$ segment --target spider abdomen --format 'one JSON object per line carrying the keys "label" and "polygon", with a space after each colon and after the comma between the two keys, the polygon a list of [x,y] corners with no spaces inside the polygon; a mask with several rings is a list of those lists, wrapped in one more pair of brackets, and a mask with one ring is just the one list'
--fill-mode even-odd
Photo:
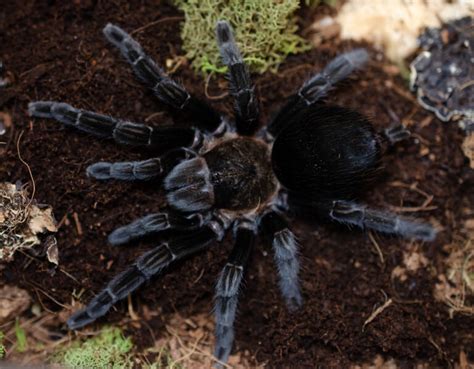
{"label": "spider abdomen", "polygon": [[310,106],[295,115],[277,137],[272,150],[272,163],[275,174],[282,185],[291,191],[296,192],[301,196],[312,199],[326,198],[347,199],[353,198],[367,187],[374,179],[380,164],[381,153],[379,139],[372,126],[363,116],[355,112],[344,108],[333,106]]}

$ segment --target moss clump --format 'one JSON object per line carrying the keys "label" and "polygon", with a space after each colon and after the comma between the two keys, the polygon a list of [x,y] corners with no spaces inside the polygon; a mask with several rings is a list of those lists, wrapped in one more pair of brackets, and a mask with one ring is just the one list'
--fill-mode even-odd
{"label": "moss clump", "polygon": [[62,364],[69,368],[79,368],[116,369],[129,368],[133,367],[129,353],[133,346],[131,339],[124,337],[119,328],[106,328],[101,334],[82,342],[74,342],[71,346],[55,355],[53,362]]}
{"label": "moss clump", "polygon": [[0,332],[0,359],[3,359],[5,355],[6,351],[5,347],[3,343],[4,338],[4,334],[1,330]]}
{"label": "moss clump", "polygon": [[181,33],[186,56],[193,61],[194,68],[207,74],[213,72],[221,73],[226,72],[226,68],[221,65],[219,52],[215,40],[215,25],[218,20],[227,20],[233,26],[237,42],[240,48],[245,61],[253,72],[263,73],[268,70],[275,72],[282,61],[290,54],[294,54],[311,48],[304,39],[295,34],[297,27],[293,14],[299,6],[299,0],[174,0],[175,5],[185,13],[185,20]]}

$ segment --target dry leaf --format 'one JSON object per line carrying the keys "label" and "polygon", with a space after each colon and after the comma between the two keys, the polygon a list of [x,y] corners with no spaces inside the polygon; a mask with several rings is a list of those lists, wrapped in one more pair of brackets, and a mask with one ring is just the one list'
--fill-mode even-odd
{"label": "dry leaf", "polygon": [[57,231],[57,226],[50,207],[45,208],[41,208],[36,205],[28,197],[27,191],[10,183],[5,182],[0,184],[0,261],[10,262],[15,252],[20,249],[28,249],[41,243],[38,237],[40,233]]}
{"label": "dry leaf", "polygon": [[474,170],[474,133],[470,133],[464,140],[462,145],[462,149],[466,157],[469,159],[470,163],[470,168]]}
{"label": "dry leaf", "polygon": [[52,236],[48,236],[48,237],[45,243],[46,243],[46,253],[48,261],[56,265],[57,266],[59,262],[59,256],[56,237]]}
{"label": "dry leaf", "polygon": [[24,311],[29,308],[31,302],[31,298],[27,291],[21,289],[15,286],[6,285],[0,288],[0,324],[12,318],[20,315]]}

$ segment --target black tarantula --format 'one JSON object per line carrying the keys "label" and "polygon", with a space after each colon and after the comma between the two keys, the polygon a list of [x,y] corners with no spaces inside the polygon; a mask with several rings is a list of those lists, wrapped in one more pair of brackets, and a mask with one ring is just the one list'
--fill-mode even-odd
{"label": "black tarantula", "polygon": [[190,95],[185,88],[167,76],[132,37],[119,27],[109,24],[104,29],[105,37],[119,49],[143,84],[152,90],[159,100],[172,108],[191,113],[196,123],[194,128],[151,127],[75,108],[65,103],[40,101],[29,103],[29,114],[35,117],[50,118],[99,137],[111,138],[121,144],[160,150],[164,155],[143,161],[107,163],[100,162],[87,167],[87,175],[100,180],[115,179],[132,181],[162,179],[170,209],[143,217],[113,231],[107,240],[113,245],[120,245],[149,234],[170,230],[179,230],[182,234],[158,245],[139,257],[132,266],[114,278],[87,306],[70,317],[67,325],[72,329],[78,329],[104,315],[112,306],[175,261],[204,249],[215,241],[221,241],[228,230],[232,227],[235,244],[217,282],[215,294],[216,344],[215,355],[220,362],[227,362],[234,339],[234,323],[240,285],[257,233],[265,233],[272,241],[281,292],[289,308],[294,309],[303,304],[298,278],[298,243],[283,214],[291,208],[325,216],[339,223],[420,240],[433,240],[436,232],[432,226],[385,211],[376,210],[353,200],[372,184],[380,167],[383,146],[405,138],[410,134],[400,124],[378,134],[363,116],[346,108],[322,104],[322,99],[334,85],[365,64],[369,54],[363,49],[357,49],[335,57],[324,69],[307,80],[266,127],[255,134],[259,120],[259,106],[247,70],[233,36],[231,26],[224,20],[217,24],[217,41],[223,61],[229,69],[230,92],[235,101],[235,125],[222,117],[206,104]]}

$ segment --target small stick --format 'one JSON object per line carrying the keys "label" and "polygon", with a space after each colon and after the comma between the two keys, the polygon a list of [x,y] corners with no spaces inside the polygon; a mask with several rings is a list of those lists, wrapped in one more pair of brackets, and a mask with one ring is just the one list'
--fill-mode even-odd
{"label": "small stick", "polygon": [[171,21],[177,21],[184,20],[184,17],[180,16],[176,16],[172,17],[167,17],[161,18],[155,21],[149,23],[130,32],[130,35],[133,35],[137,33],[141,32],[146,29],[150,27],[164,22]]}
{"label": "small stick", "polygon": [[73,218],[75,222],[77,232],[79,236],[82,236],[83,232],[81,224],[79,220],[79,218],[77,212],[74,212],[73,214]]}
{"label": "small stick", "polygon": [[30,200],[28,205],[27,208],[29,208],[33,201],[35,195],[36,187],[33,175],[30,167],[28,163],[22,159],[20,151],[20,142],[23,135],[24,131],[21,131],[18,138],[17,143],[17,152],[19,160],[27,167],[32,183],[32,192]]}
{"label": "small stick", "polygon": [[382,264],[385,264],[385,262],[383,254],[380,247],[375,239],[374,235],[373,235],[372,231],[369,231],[368,234],[370,240],[374,246],[379,256],[380,260]]}
{"label": "small stick", "polygon": [[386,301],[382,306],[381,306],[374,311],[364,323],[362,330],[363,331],[364,331],[365,327],[370,323],[387,308],[392,304],[393,300],[391,298],[387,300]]}
{"label": "small stick", "polygon": [[127,299],[128,305],[128,311],[130,316],[132,320],[133,321],[137,321],[141,319],[139,317],[134,310],[132,301],[131,294],[129,294]]}

